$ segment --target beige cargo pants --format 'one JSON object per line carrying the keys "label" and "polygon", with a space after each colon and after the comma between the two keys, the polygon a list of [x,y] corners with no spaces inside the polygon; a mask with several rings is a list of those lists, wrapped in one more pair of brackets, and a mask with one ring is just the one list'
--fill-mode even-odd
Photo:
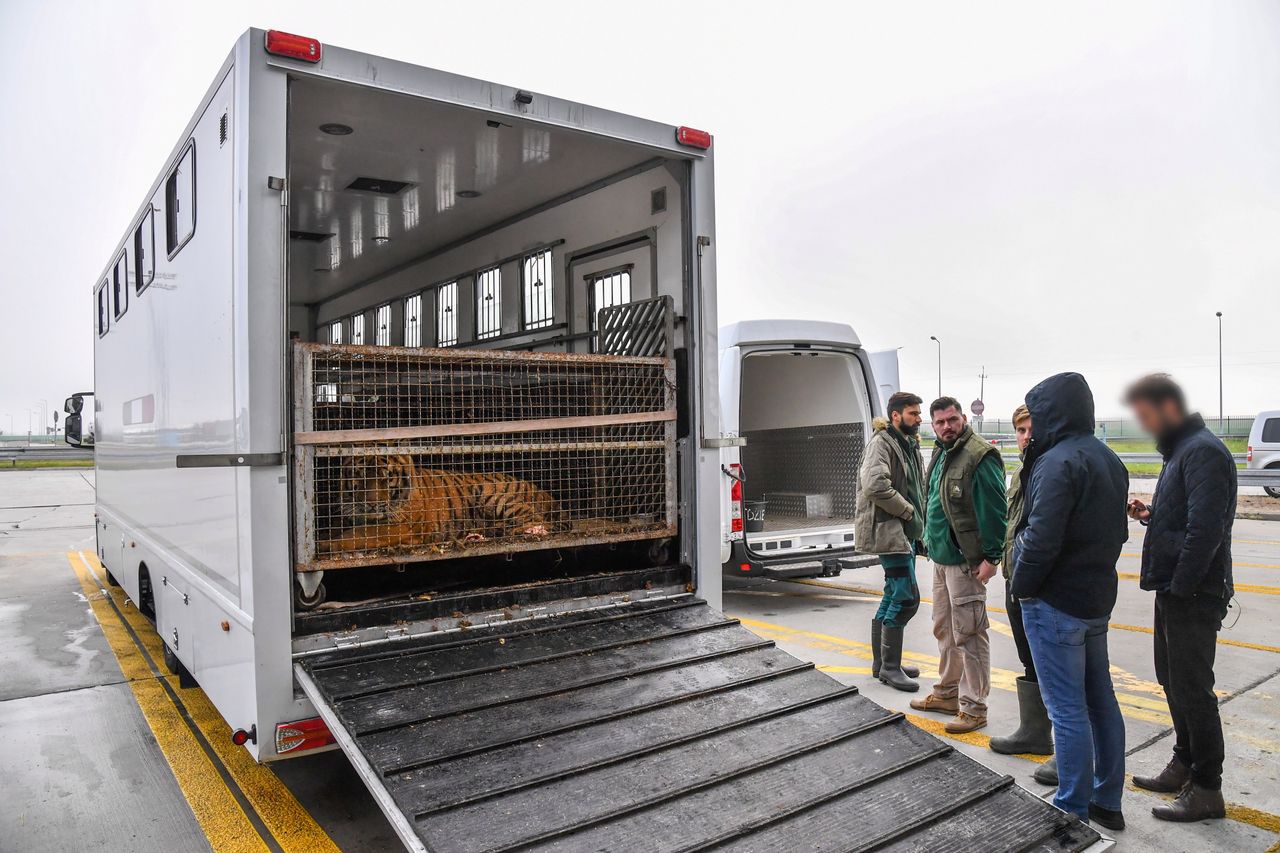
{"label": "beige cargo pants", "polygon": [[989,623],[986,605],[986,587],[968,566],[935,564],[933,586],[933,633],[938,642],[940,655],[939,671],[940,679],[932,691],[937,697],[947,699],[959,696],[959,710],[984,719],[987,714],[986,700],[990,690],[990,664]]}

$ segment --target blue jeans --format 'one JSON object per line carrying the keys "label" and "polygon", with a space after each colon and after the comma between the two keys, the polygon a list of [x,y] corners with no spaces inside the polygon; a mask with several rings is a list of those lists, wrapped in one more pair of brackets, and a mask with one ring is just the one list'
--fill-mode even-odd
{"label": "blue jeans", "polygon": [[1107,642],[1108,617],[1080,619],[1059,610],[1039,599],[1022,599],[1022,620],[1028,637],[1041,691],[1055,735],[1059,785],[1053,804],[1088,821],[1089,802],[1110,810],[1120,810],[1124,782],[1125,752],[1125,728],[1110,676]]}

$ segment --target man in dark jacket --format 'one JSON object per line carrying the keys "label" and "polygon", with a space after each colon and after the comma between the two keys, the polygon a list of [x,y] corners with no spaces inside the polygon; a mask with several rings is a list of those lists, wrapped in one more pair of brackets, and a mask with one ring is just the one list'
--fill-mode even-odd
{"label": "man in dark jacket", "polygon": [[1175,731],[1173,757],[1166,768],[1154,777],[1134,776],[1136,786],[1159,792],[1181,792],[1174,802],[1152,808],[1156,818],[1174,821],[1195,821],[1226,816],[1221,790],[1224,744],[1214,683],[1215,642],[1233,592],[1231,540],[1237,493],[1236,465],[1225,445],[1207,429],[1200,415],[1187,413],[1184,394],[1168,375],[1158,374],[1137,381],[1126,396],[1141,426],[1155,437],[1164,462],[1150,507],[1135,499],[1129,502],[1130,515],[1146,526],[1141,567],[1141,588],[1155,592],[1154,646],[1157,678],[1165,691]]}
{"label": "man in dark jacket", "polygon": [[1034,436],[1026,452],[1025,505],[1016,536],[1012,589],[1019,602],[1039,684],[1054,729],[1059,782],[1054,802],[1059,808],[1114,830],[1124,829],[1121,800],[1124,783],[1124,725],[1111,681],[1107,645],[1108,624],[1117,593],[1116,563],[1128,534],[1124,513],[1128,486],[1128,472],[1115,454],[1094,436],[1094,401],[1083,376],[1066,372],[1048,378],[1027,393],[1026,401],[1034,426]]}

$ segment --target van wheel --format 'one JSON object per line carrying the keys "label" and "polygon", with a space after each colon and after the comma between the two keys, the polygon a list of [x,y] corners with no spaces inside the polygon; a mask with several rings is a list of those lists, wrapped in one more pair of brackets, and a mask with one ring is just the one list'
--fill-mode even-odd
{"label": "van wheel", "polygon": [[317,587],[313,594],[310,596],[305,595],[300,584],[294,584],[295,602],[299,610],[311,610],[323,603],[326,599],[326,589],[322,581]]}
{"label": "van wheel", "polygon": [[148,568],[145,563],[139,563],[139,591],[136,605],[139,612],[154,624],[155,618],[154,594]]}
{"label": "van wheel", "polygon": [[180,688],[189,688],[197,686],[197,682],[183,663],[179,660],[174,652],[165,644],[163,654],[165,666],[172,674],[177,676]]}

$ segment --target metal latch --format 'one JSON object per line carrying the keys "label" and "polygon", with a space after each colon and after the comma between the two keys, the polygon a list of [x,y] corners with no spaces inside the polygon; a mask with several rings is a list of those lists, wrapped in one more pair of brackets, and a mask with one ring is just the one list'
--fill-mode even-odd
{"label": "metal latch", "polygon": [[747,445],[747,439],[744,437],[732,436],[725,436],[718,438],[703,438],[701,445],[704,449],[720,449],[734,447],[743,447]]}
{"label": "metal latch", "polygon": [[175,651],[179,649],[180,646],[178,629],[175,627],[172,632],[173,638],[173,647]]}

